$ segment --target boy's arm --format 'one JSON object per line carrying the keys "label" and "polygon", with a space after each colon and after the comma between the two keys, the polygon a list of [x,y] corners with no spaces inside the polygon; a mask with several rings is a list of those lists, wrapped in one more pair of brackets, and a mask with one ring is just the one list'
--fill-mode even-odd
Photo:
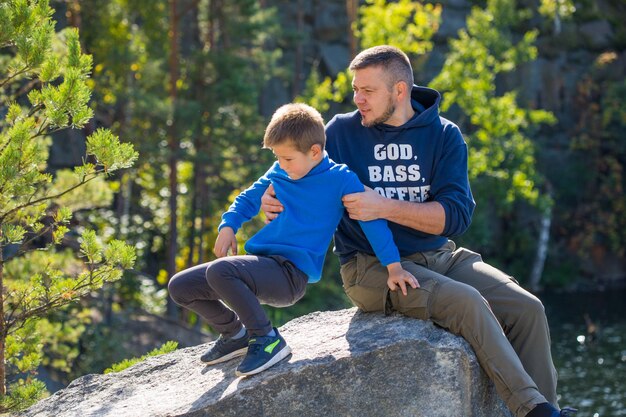
{"label": "boy's arm", "polygon": [[420,286],[417,278],[407,271],[403,269],[400,262],[398,262],[387,265],[389,275],[387,280],[387,284],[391,291],[395,291],[399,287],[404,295],[407,295],[407,291],[406,286],[407,284],[414,288],[419,288]]}
{"label": "boy's arm", "polygon": [[227,226],[220,229],[214,247],[214,252],[218,259],[219,258],[227,256],[230,248],[232,255],[237,255],[237,242],[234,230],[230,227]]}
{"label": "boy's arm", "polygon": [[404,295],[407,295],[407,284],[413,288],[418,288],[419,284],[418,279],[401,267],[399,252],[393,240],[393,236],[385,220],[375,220],[366,222],[360,221],[359,223],[372,247],[381,264],[387,267],[389,275],[387,280],[387,284],[391,291],[395,291],[399,287]]}
{"label": "boy's arm", "polygon": [[[400,261],[400,255],[397,247],[394,242],[392,233],[388,226],[387,221],[382,219],[367,221],[358,221],[375,253],[382,265],[386,266],[389,274],[387,282],[388,287],[394,292],[399,287],[404,295],[407,295],[407,284],[414,288],[418,288],[419,284],[416,278],[402,267]],[[363,191],[364,187],[354,172],[347,171],[346,176],[346,185],[344,189],[344,194]]]}
{"label": "boy's arm", "polygon": [[248,188],[240,193],[235,199],[227,211],[223,213],[221,222],[217,229],[220,231],[225,227],[230,227],[235,234],[243,223],[251,219],[258,214],[261,203],[261,197],[270,184],[270,178],[278,163],[275,163],[266,173]]}

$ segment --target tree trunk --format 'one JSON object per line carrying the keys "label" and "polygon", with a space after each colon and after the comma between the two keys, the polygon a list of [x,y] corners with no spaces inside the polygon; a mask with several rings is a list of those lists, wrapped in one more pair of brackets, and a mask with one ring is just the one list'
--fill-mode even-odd
{"label": "tree trunk", "polygon": [[548,208],[543,212],[541,220],[541,224],[536,253],[534,262],[530,278],[530,287],[532,291],[538,291],[540,288],[540,282],[544,267],[549,245],[549,234],[552,217],[552,209]]}
{"label": "tree trunk", "polygon": [[[297,39],[295,48],[294,71],[293,82],[292,86],[291,97],[296,97],[302,90],[302,82],[304,78],[303,67],[303,39]],[[299,33],[303,33],[304,21],[304,7],[301,0],[298,0],[296,13],[297,31]]]}
{"label": "tree trunk", "polygon": [[[197,260],[199,264],[205,262],[204,243],[208,213],[207,209],[210,202],[208,195],[209,191],[207,181],[208,174],[205,166],[203,164],[200,168],[200,173],[199,177],[200,181],[200,186],[198,199],[199,201],[199,212],[200,224],[198,232],[199,238],[197,249]],[[210,141],[207,145],[207,156],[210,151]],[[211,242],[209,242],[209,248],[211,248]]]}
{"label": "tree trunk", "polygon": [[[187,239],[188,249],[189,250],[186,265],[187,269],[188,268],[194,265],[195,242],[197,233],[196,232],[196,227],[198,212],[198,198],[199,182],[198,161],[196,156],[193,169],[193,186],[190,191],[191,197],[189,212],[189,217],[187,233],[188,233]],[[197,145],[198,140],[194,140],[194,145]]]}
{"label": "tree trunk", "polygon": [[358,47],[356,39],[354,35],[353,24],[357,21],[358,7],[358,0],[346,0],[346,6],[348,21],[348,39],[350,55],[350,59],[354,58],[357,52],[357,47]]}
{"label": "tree trunk", "polygon": [[[169,40],[170,44],[169,59],[169,95],[171,110],[171,119],[168,128],[168,138],[169,158],[168,162],[169,170],[169,186],[170,190],[169,203],[170,218],[169,227],[169,242],[166,259],[166,265],[167,273],[170,278],[175,274],[176,270],[177,238],[178,234],[177,225],[177,201],[178,191],[177,168],[179,144],[176,132],[177,85],[179,65],[178,48],[178,22],[179,18],[176,6],[177,0],[169,0],[170,10],[170,21]],[[169,317],[176,317],[177,308],[169,296],[167,299],[167,313]]]}

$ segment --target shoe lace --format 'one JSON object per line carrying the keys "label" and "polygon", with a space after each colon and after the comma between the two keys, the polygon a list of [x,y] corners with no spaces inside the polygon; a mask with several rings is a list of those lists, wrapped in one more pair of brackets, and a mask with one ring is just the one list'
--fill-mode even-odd
{"label": "shoe lace", "polygon": [[217,339],[215,346],[215,348],[219,349],[225,346],[228,340],[228,339],[225,338],[221,336]]}
{"label": "shoe lace", "polygon": [[248,353],[251,354],[255,354],[263,347],[263,343],[259,341],[256,340],[258,339],[251,339],[249,342]]}

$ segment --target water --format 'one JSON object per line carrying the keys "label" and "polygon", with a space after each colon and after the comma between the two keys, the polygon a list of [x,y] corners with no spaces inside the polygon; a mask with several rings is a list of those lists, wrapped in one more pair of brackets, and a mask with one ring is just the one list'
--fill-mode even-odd
{"label": "water", "polygon": [[[626,290],[601,292],[569,294],[543,294],[539,296],[544,302],[550,325],[552,337],[552,352],[559,375],[560,406],[568,405],[579,409],[578,417],[607,417],[626,416]],[[597,330],[595,337],[589,335],[588,329],[592,330],[594,325]]]}

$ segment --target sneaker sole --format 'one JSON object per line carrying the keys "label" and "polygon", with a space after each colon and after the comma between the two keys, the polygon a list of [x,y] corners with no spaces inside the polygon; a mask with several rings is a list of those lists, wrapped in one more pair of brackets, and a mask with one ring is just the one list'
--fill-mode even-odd
{"label": "sneaker sole", "polygon": [[207,365],[211,365],[228,361],[232,359],[246,354],[248,347],[245,347],[238,350],[232,352],[228,354],[213,360],[206,361],[201,359],[201,361]]}
{"label": "sneaker sole", "polygon": [[246,372],[242,372],[236,369],[236,376],[240,377],[241,376],[248,376],[256,374],[261,372],[276,364],[287,357],[291,352],[291,348],[287,345],[267,362],[261,366],[255,369]]}

